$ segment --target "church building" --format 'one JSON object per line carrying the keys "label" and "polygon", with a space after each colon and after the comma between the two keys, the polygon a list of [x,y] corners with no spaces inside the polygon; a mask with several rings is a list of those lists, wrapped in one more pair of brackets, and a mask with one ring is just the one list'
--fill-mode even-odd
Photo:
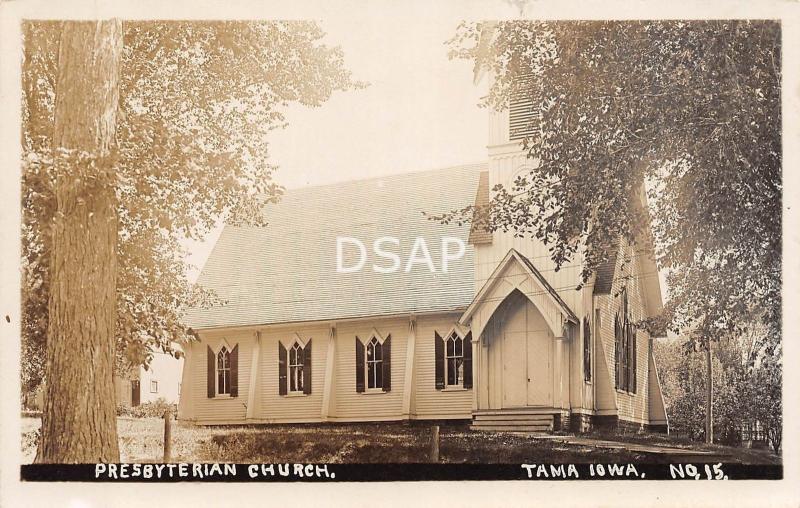
{"label": "church building", "polygon": [[434,420],[469,421],[474,429],[493,431],[584,431],[597,425],[667,431],[667,418],[649,333],[634,324],[662,310],[658,271],[647,238],[632,247],[620,239],[617,254],[578,289],[583,262],[580,254],[557,271],[545,245],[535,239],[515,237],[512,232],[490,231],[464,224],[441,224],[427,216],[489,203],[495,184],[509,185],[536,164],[520,146],[530,107],[512,105],[507,111],[491,113],[487,162],[286,191],[280,202],[264,207],[268,227],[225,226],[197,282],[216,293],[225,304],[190,310],[185,318],[201,339],[184,346],[185,358],[178,418],[203,425]]}

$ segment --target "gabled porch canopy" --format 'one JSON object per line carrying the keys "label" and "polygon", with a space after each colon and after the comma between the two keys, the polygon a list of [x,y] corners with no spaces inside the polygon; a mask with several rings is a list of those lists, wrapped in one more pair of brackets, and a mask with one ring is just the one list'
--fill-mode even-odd
{"label": "gabled porch canopy", "polygon": [[503,301],[514,291],[518,291],[527,297],[541,313],[554,337],[565,337],[568,323],[578,324],[579,320],[566,303],[529,260],[515,249],[511,249],[498,265],[459,320],[459,324],[471,326],[474,340],[479,340],[486,324]]}

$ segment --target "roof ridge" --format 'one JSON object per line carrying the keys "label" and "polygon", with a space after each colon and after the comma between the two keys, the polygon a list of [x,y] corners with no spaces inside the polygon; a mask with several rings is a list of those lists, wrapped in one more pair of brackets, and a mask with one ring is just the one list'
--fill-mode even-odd
{"label": "roof ridge", "polygon": [[323,184],[309,185],[300,187],[286,188],[284,193],[323,188],[359,182],[368,182],[382,179],[393,178],[397,178],[414,175],[459,169],[476,168],[488,168],[488,161],[478,162],[459,164],[449,166],[410,171],[372,176],[364,178],[356,178]]}

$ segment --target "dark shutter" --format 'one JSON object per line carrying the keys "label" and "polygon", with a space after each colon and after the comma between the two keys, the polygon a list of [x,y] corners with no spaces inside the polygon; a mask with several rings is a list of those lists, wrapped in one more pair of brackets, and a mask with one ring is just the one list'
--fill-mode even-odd
{"label": "dark shutter", "polygon": [[589,316],[584,319],[584,344],[583,353],[584,381],[591,381],[591,329]]}
{"label": "dark shutter", "polygon": [[215,370],[216,360],[215,355],[210,346],[207,346],[207,397],[211,398],[215,397]]}
{"label": "dark shutter", "polygon": [[636,330],[633,324],[629,324],[629,334],[628,332],[629,340],[629,382],[628,387],[629,391],[634,392],[635,390],[634,382],[635,368],[635,350]]}
{"label": "dark shutter", "polygon": [[630,375],[629,366],[629,329],[626,322],[623,319],[622,330],[622,362],[623,370],[622,368],[623,375],[621,384],[623,389],[627,391],[629,388],[629,373]]}
{"label": "dark shutter", "polygon": [[622,388],[622,364],[621,360],[622,354],[622,332],[619,314],[615,315],[615,388],[620,389]]}
{"label": "dark shutter", "polygon": [[631,324],[631,369],[631,392],[636,393],[637,391],[637,331],[635,327]]}
{"label": "dark shutter", "polygon": [[287,350],[279,340],[278,344],[279,364],[278,374],[279,378],[279,395],[287,395]]}
{"label": "dark shutter", "polygon": [[230,353],[230,397],[237,397],[238,395],[238,343]]}
{"label": "dark shutter", "polygon": [[625,376],[623,385],[626,391],[630,391],[630,373],[631,375],[630,366],[631,365],[630,358],[630,354],[631,350],[630,345],[630,328],[626,322],[624,326],[624,335],[625,339],[624,346],[624,351],[625,355],[624,360],[625,368],[624,372]]}
{"label": "dark shutter", "polygon": [[387,392],[391,391],[391,337],[389,334],[382,345],[383,360],[382,365],[383,373],[382,371],[383,391]]}
{"label": "dark shutter", "polygon": [[311,394],[312,382],[312,344],[311,339],[309,339],[303,350],[303,389],[304,394]]}
{"label": "dark shutter", "polygon": [[357,336],[355,339],[355,369],[356,391],[360,393],[365,391],[365,374],[364,370],[365,366],[365,352],[363,344]]}
{"label": "dark shutter", "polygon": [[621,311],[624,324],[628,322],[628,303],[627,288],[623,287],[621,291],[621,299],[622,311]]}
{"label": "dark shutter", "polygon": [[464,339],[463,343],[464,351],[463,349],[464,361],[464,370],[463,387],[467,389],[472,388],[473,384],[472,355],[472,341],[471,332],[468,332]]}
{"label": "dark shutter", "polygon": [[444,342],[441,336],[435,332],[435,387],[437,390],[441,390],[445,388],[444,373],[445,358],[444,347]]}

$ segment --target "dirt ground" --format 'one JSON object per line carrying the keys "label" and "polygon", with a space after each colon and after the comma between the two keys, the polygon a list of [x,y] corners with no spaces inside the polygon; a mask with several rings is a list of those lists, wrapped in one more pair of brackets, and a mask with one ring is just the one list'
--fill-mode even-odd
{"label": "dirt ground", "polygon": [[[431,430],[429,425],[417,424],[303,425],[214,427],[201,427],[179,422],[172,422],[172,462],[299,463],[428,463]],[[690,459],[695,462],[735,462],[751,464],[778,464],[782,459],[766,450],[752,450],[684,442],[661,436],[638,435],[621,438],[608,435],[581,435],[571,443],[570,436],[541,437],[515,434],[474,432],[463,426],[445,426],[440,429],[440,461],[446,463],[516,463],[529,462],[569,463],[626,462],[651,463],[676,463]],[[164,421],[160,419],[118,417],[118,431],[122,462],[162,462]],[[38,418],[22,417],[23,463],[33,462],[40,422]],[[622,440],[639,445],[632,450],[619,445]],[[653,448],[668,447],[671,453],[654,453]]]}

